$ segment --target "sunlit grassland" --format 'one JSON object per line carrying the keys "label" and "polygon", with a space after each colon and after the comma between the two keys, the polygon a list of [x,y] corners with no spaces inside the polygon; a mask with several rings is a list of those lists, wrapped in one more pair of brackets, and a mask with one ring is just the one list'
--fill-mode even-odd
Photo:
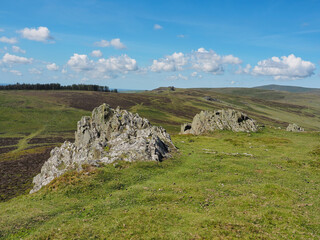
{"label": "sunlit grassland", "polygon": [[204,136],[188,136],[172,135],[173,140],[179,150],[173,157],[162,162],[120,163],[95,169],[89,168],[83,173],[67,173],[36,194],[22,196],[0,204],[0,236],[5,239],[92,239],[96,238],[119,239],[159,239],[235,238],[250,239],[264,238],[269,239],[318,239],[320,235],[320,205],[319,194],[320,190],[319,145],[319,133],[290,133],[280,130],[267,128],[257,133],[234,133],[226,131],[218,132]]}

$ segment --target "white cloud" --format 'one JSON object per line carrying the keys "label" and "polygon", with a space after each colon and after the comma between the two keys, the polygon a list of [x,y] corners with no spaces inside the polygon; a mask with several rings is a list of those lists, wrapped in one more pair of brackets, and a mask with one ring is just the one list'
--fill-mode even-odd
{"label": "white cloud", "polygon": [[71,56],[69,60],[67,63],[74,71],[79,72],[92,70],[94,66],[94,63],[91,59],[90,61],[87,55],[80,55],[75,53],[72,57]]}
{"label": "white cloud", "polygon": [[299,79],[307,77],[313,75],[316,68],[312,62],[302,60],[300,57],[297,57],[293,54],[287,56],[282,56],[281,58],[275,57],[268,59],[257,62],[259,63],[253,68],[252,73],[254,75],[259,75],[272,76],[276,79]]}
{"label": "white cloud", "polygon": [[192,72],[191,75],[192,77],[196,77],[198,74],[197,72]]}
{"label": "white cloud", "polygon": [[182,53],[181,52],[177,53],[176,52],[171,55],[167,56],[164,58],[157,60],[153,60],[153,63],[151,67],[150,66],[151,71],[155,72],[168,71],[173,71],[182,70],[184,65],[185,66],[188,62],[188,60],[186,56]]}
{"label": "white cloud", "polygon": [[62,74],[66,74],[67,72],[67,71],[64,67],[61,71]]}
{"label": "white cloud", "polygon": [[244,67],[239,66],[238,70],[234,73],[239,74],[249,74],[252,67],[250,64],[247,64],[246,67],[242,68]]}
{"label": "white cloud", "polygon": [[2,28],[0,28],[0,32],[4,32],[4,29]]}
{"label": "white cloud", "polygon": [[16,53],[21,53],[25,54],[26,52],[26,51],[17,46],[12,46],[12,51]]}
{"label": "white cloud", "polygon": [[215,74],[223,73],[224,71],[223,66],[230,64],[237,65],[243,63],[240,59],[231,55],[221,56],[216,53],[212,50],[208,51],[203,48],[200,48],[196,51],[194,51],[189,54],[175,53],[164,58],[156,60],[153,60],[153,64],[151,65],[150,70],[154,72],[169,71],[180,71],[186,68],[195,70],[201,72],[206,72],[210,73]]}
{"label": "white cloud", "polygon": [[28,70],[30,74],[32,74],[39,75],[43,73],[39,70],[35,68],[30,69]]}
{"label": "white cloud", "polygon": [[2,37],[0,37],[0,42],[11,44],[14,44],[18,42],[16,38],[8,38],[4,36]]}
{"label": "white cloud", "polygon": [[97,78],[108,78],[115,77],[119,73],[127,73],[130,71],[134,71],[138,70],[138,68],[136,60],[131,58],[125,54],[117,57],[111,57],[106,59],[102,58],[97,61],[90,60],[87,55],[74,54],[69,60],[67,64],[72,69],[77,72],[84,72],[90,75],[90,77]]}
{"label": "white cloud", "polygon": [[17,76],[22,76],[22,73],[20,71],[16,70],[10,70],[9,72]]}
{"label": "white cloud", "polygon": [[177,35],[178,38],[185,38],[185,35],[181,34]]}
{"label": "white cloud", "polygon": [[114,47],[116,49],[124,49],[127,47],[119,40],[121,39],[118,38],[114,39],[110,40],[112,41],[102,40],[98,42],[94,42],[96,43],[93,45],[100,47]]}
{"label": "white cloud", "polygon": [[58,71],[59,70],[59,66],[57,65],[55,64],[57,63],[50,63],[52,64],[47,64],[46,67],[48,70],[53,71]]}
{"label": "white cloud", "polygon": [[22,34],[20,35],[24,38],[30,40],[44,42],[50,39],[52,39],[52,36],[50,36],[50,32],[48,28],[40,26],[41,27],[35,28],[24,28],[23,30],[17,31]]}
{"label": "white cloud", "polygon": [[138,69],[136,60],[131,58],[126,55],[120,55],[122,56],[115,57],[111,57],[107,59],[99,59],[96,65],[98,71],[103,72],[121,72],[134,71]]}
{"label": "white cloud", "polygon": [[180,79],[184,80],[188,80],[188,77],[183,75],[179,73],[178,75],[174,75],[167,77],[167,80],[176,80]]}
{"label": "white cloud", "polygon": [[9,54],[10,53],[7,53],[3,56],[2,61],[3,63],[14,64],[28,64],[32,63],[33,59],[31,58],[28,59],[28,58],[18,56]]}
{"label": "white cloud", "polygon": [[212,50],[208,51],[203,48],[199,48],[196,52],[195,50],[191,55],[191,60],[192,69],[194,69],[200,71],[207,72],[215,74],[219,74],[224,72],[224,70],[223,65],[228,64],[239,64],[243,62],[238,58],[233,56],[234,55],[221,56],[216,53]]}
{"label": "white cloud", "polygon": [[102,52],[99,50],[94,50],[91,52],[91,56],[93,57],[97,57],[98,58],[103,56]]}
{"label": "white cloud", "polygon": [[155,24],[154,27],[155,30],[159,30],[164,28],[160,25],[158,24]]}

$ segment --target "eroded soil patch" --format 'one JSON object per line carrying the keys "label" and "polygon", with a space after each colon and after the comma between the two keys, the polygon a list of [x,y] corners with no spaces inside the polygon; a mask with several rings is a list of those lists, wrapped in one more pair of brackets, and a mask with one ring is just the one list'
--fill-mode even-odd
{"label": "eroded soil patch", "polygon": [[14,145],[18,144],[18,143],[21,138],[0,138],[0,146],[7,146]]}
{"label": "eroded soil patch", "polygon": [[23,155],[19,156],[16,160],[10,160],[0,162],[0,201],[4,201],[19,195],[27,192],[31,189],[32,185],[32,180],[34,176],[40,172],[41,168],[44,163],[49,157],[52,146],[51,146],[44,149],[42,149],[37,153]]}

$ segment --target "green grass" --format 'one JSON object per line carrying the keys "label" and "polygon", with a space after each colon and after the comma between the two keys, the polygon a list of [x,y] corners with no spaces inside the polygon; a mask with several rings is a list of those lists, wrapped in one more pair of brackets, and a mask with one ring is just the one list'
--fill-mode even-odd
{"label": "green grass", "polygon": [[[84,115],[90,115],[90,112],[81,109],[81,104],[76,104],[78,95],[83,99],[89,98],[95,103],[102,101],[123,104],[123,107],[149,119],[153,124],[163,126],[172,136],[173,141],[179,150],[173,157],[162,162],[125,163],[121,162],[95,169],[87,166],[85,171],[80,173],[70,172],[59,178],[36,194],[19,196],[8,201],[0,203],[0,239],[184,239],[320,239],[320,202],[319,198],[320,188],[320,132],[293,133],[274,129],[279,126],[284,127],[290,122],[294,122],[309,130],[320,130],[320,96],[312,93],[290,93],[253,89],[176,89],[176,91],[157,91],[128,94],[111,94],[105,95],[86,92],[77,95],[71,91],[51,92],[0,91],[0,137],[23,137],[17,145],[18,149],[5,154],[0,154],[0,161],[16,160],[22,155],[33,154],[47,143],[41,143],[39,148],[28,149],[30,139],[36,137],[46,138],[58,136],[65,138],[72,137],[76,127],[76,122]],[[235,133],[223,131],[204,136],[181,136],[176,134],[180,128],[180,124],[191,121],[194,115],[202,110],[213,110],[222,108],[233,108],[243,111],[268,127],[257,133]],[[219,99],[219,103],[205,100],[204,95]]]}
{"label": "green grass", "polygon": [[319,133],[293,133],[267,128],[257,133],[234,133],[226,131],[218,132],[205,136],[173,135],[173,140],[179,150],[172,158],[160,163],[151,162],[131,163],[120,162],[97,169],[90,168],[80,173],[69,172],[36,194],[22,196],[0,204],[0,236],[4,239],[161,239],[206,239],[221,238],[230,239],[234,238],[247,239],[320,239],[320,201],[319,197],[320,187],[320,168],[312,163],[319,160]]}

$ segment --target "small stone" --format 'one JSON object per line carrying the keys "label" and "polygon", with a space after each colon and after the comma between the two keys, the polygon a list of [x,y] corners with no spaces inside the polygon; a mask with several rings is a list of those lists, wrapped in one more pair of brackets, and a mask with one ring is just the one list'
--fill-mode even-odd
{"label": "small stone", "polygon": [[286,131],[295,132],[302,132],[305,130],[296,124],[294,122],[293,124],[289,124],[287,128],[286,127]]}

